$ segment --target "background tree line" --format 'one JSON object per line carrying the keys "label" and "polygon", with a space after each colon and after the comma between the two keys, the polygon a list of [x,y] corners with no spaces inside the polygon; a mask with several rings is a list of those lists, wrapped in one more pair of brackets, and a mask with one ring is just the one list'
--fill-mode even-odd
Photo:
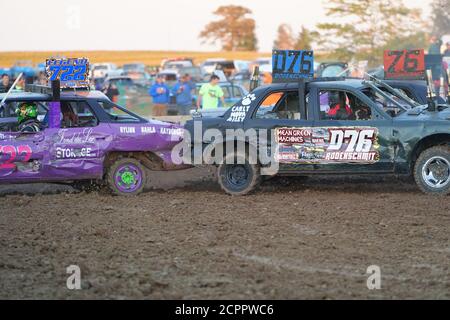
{"label": "background tree line", "polygon": [[[375,65],[381,63],[383,50],[388,49],[400,49],[427,48],[428,40],[432,34],[439,36],[450,34],[450,0],[433,0],[432,5],[432,12],[430,21],[424,21],[420,10],[407,8],[401,0],[329,0],[325,9],[328,17],[332,18],[332,22],[318,23],[314,31],[302,26],[299,31],[294,31],[290,25],[282,24],[278,27],[277,34],[273,47],[279,49],[314,49],[325,53],[323,58],[337,60],[349,61],[353,59],[360,60],[368,60],[370,65]],[[214,13],[219,19],[206,25],[200,36],[203,42],[213,43],[220,42],[224,51],[256,51],[258,42],[255,30],[256,24],[250,9],[240,6],[231,5],[219,7]]]}

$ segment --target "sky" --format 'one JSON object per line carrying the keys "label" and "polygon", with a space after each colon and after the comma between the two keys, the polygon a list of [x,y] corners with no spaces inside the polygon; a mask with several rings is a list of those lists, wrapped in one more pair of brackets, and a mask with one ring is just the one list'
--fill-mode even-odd
{"label": "sky", "polygon": [[[257,24],[257,34],[260,52],[270,52],[278,26],[282,23],[289,23],[296,32],[304,25],[312,29],[319,22],[331,21],[325,15],[326,0],[171,0],[46,0],[0,0],[1,24],[10,28],[0,28],[0,51],[53,51],[76,50],[111,50],[212,51],[221,49],[219,44],[214,45],[202,44],[198,36],[204,26],[215,18],[212,12],[221,5],[242,5],[251,9]],[[403,0],[408,7],[421,8],[425,17],[430,13],[430,0]]]}

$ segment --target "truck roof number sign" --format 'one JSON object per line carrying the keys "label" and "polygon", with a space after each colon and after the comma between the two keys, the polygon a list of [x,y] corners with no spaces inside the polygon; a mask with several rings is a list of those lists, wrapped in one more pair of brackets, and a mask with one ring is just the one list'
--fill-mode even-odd
{"label": "truck roof number sign", "polygon": [[284,50],[273,50],[272,59],[273,79],[277,81],[284,81],[286,82],[299,79],[308,78],[314,78],[314,56],[313,51],[306,51]]}
{"label": "truck roof number sign", "polygon": [[384,53],[384,61],[385,79],[411,80],[421,80],[425,79],[425,61],[424,50],[422,49],[420,50],[386,50]]}

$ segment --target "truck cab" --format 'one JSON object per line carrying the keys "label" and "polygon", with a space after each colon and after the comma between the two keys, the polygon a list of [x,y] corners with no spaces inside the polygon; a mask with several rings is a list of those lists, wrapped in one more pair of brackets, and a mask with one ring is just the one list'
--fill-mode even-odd
{"label": "truck cab", "polygon": [[[214,155],[218,169],[219,183],[226,192],[236,195],[245,194],[255,189],[267,167],[277,167],[272,171],[266,175],[293,175],[340,174],[344,175],[361,174],[380,174],[413,175],[422,191],[438,194],[450,193],[450,110],[444,105],[440,110],[433,112],[385,86],[369,81],[339,78],[327,78],[294,83],[278,83],[257,88],[220,117],[207,119],[200,118],[187,124],[187,128],[194,138],[195,121],[202,131],[202,142],[194,139],[192,145],[201,143],[203,150],[211,148],[212,140],[208,130],[219,130],[223,136],[222,142],[221,150],[225,150],[222,159]],[[245,150],[239,150],[237,140],[232,150],[225,148],[225,144],[233,139],[243,141]],[[266,154],[271,161],[261,162],[261,154]],[[257,155],[257,161],[249,161],[252,153]],[[236,138],[237,131],[245,133]],[[256,138],[252,136],[248,132],[256,132]],[[242,163],[235,163],[239,157]]]}

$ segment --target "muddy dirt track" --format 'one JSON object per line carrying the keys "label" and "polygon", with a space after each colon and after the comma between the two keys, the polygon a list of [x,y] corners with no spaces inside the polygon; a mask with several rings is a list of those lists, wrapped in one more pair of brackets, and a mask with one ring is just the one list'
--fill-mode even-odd
{"label": "muddy dirt track", "polygon": [[[214,298],[237,299],[333,299],[450,298],[450,197],[436,198],[421,194],[411,182],[388,179],[358,178],[348,179],[314,178],[302,182],[285,180],[268,181],[257,194],[240,198],[232,198],[220,192],[207,169],[193,169],[184,172],[153,174],[148,186],[159,188],[134,198],[113,197],[102,192],[74,193],[69,188],[51,185],[19,186],[1,186],[0,191],[0,298],[56,298],[69,299],[92,298],[209,299]],[[80,266],[82,274],[82,290],[71,291],[66,288],[66,267],[73,264]],[[381,267],[381,290],[368,290],[366,270],[371,264]]]}

